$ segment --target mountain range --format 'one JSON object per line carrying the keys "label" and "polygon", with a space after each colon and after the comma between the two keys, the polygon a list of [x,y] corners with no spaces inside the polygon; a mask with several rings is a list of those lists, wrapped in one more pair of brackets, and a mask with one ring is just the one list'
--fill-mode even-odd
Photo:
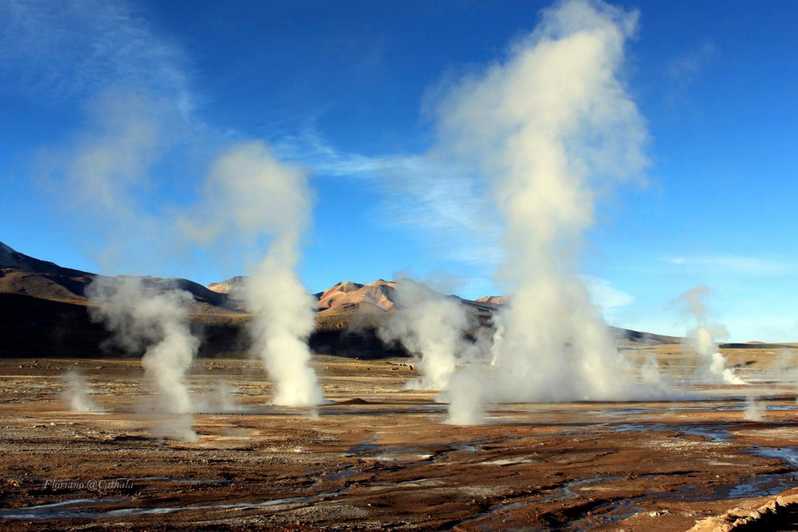
{"label": "mountain range", "polygon": [[[102,325],[92,321],[89,310],[93,303],[87,296],[87,288],[99,274],[69,268],[23,254],[0,242],[0,356],[107,356],[103,348],[109,335]],[[317,308],[315,329],[309,340],[312,350],[322,353],[368,358],[406,354],[400,345],[384,345],[376,335],[376,328],[396,307],[396,281],[378,280],[369,284],[344,281],[316,294]],[[189,292],[194,300],[190,309],[192,329],[202,340],[200,354],[206,356],[244,354],[247,345],[246,324],[250,317],[235,294],[247,278],[239,276],[206,286],[186,279],[143,277],[145,284],[165,290],[177,288]],[[478,316],[483,326],[489,326],[492,315],[508,300],[501,296],[487,296],[472,301],[453,296]],[[615,333],[622,342],[635,344],[668,343],[680,342],[679,338],[614,328]]]}

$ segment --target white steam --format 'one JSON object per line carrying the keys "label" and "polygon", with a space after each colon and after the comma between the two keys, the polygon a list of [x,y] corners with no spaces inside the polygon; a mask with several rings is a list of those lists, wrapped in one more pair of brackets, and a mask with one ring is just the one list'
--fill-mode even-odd
{"label": "white steam", "polygon": [[410,388],[430,390],[445,390],[456,367],[464,346],[464,336],[471,324],[466,308],[460,301],[452,297],[447,297],[424,285],[408,279],[402,279],[396,285],[396,309],[387,320],[379,326],[378,335],[385,342],[400,341],[409,352],[417,358],[416,366],[421,375],[419,380],[409,383]]}
{"label": "white steam", "polygon": [[[794,388],[798,383],[798,352],[792,349],[784,348],[780,348],[776,354],[775,359],[769,368],[764,373],[765,379],[792,384]],[[798,403],[798,394],[796,394],[795,402]]]}
{"label": "white steam", "polygon": [[744,419],[748,421],[761,421],[764,419],[764,415],[766,411],[766,406],[761,402],[754,399],[754,398],[750,396],[746,398],[746,406],[744,410]]}
{"label": "white steam", "polygon": [[254,351],[262,361],[274,384],[273,402],[280,405],[295,406],[317,405],[324,400],[316,374],[309,364],[311,356],[307,340],[314,327],[315,301],[305,290],[296,274],[301,236],[308,226],[312,201],[306,173],[300,169],[277,161],[263,142],[249,142],[235,145],[216,160],[206,182],[205,203],[191,219],[183,219],[179,222],[183,230],[196,240],[204,242],[226,238],[233,232],[258,242],[263,238],[271,238],[268,253],[253,270],[237,296],[244,301],[252,314],[251,329]]}
{"label": "white steam", "polygon": [[186,126],[170,102],[146,91],[114,87],[105,90],[86,101],[82,127],[67,141],[58,146],[42,150],[37,156],[37,166],[42,174],[40,180],[49,189],[59,208],[68,207],[71,218],[81,223],[80,230],[93,238],[84,238],[105,272],[123,266],[129,271],[150,268],[155,255],[161,264],[178,249],[171,222],[160,212],[163,206],[160,201],[146,207],[147,194],[156,193],[164,185],[153,172],[165,155],[181,143],[174,141],[185,134]]}
{"label": "white steam", "polygon": [[84,376],[76,370],[70,370],[64,374],[62,378],[65,387],[61,395],[62,399],[69,409],[76,412],[101,412],[103,411],[91,398],[88,384]]}
{"label": "white steam", "polygon": [[82,207],[96,209],[104,216],[121,215],[128,221],[135,216],[134,190],[148,179],[148,170],[157,159],[164,144],[164,133],[161,121],[165,109],[158,101],[142,93],[118,90],[106,90],[93,99],[86,108],[87,125],[66,154],[67,160],[58,162],[66,165],[66,185],[75,192]]}
{"label": "white steam", "polygon": [[[187,292],[146,283],[146,279],[130,277],[97,277],[89,288],[92,315],[96,320],[104,322],[107,328],[114,333],[114,342],[129,352],[135,353],[143,349],[142,365],[148,379],[157,393],[157,413],[170,416],[164,426],[156,428],[156,434],[191,441],[197,438],[191,426],[192,401],[185,379],[199,346],[199,340],[190,332],[188,307],[194,298]],[[182,418],[179,423],[175,421],[175,416]]]}
{"label": "white steam", "polygon": [[226,413],[239,412],[243,411],[243,408],[238,402],[235,397],[236,389],[226,382],[220,382],[213,385],[209,391],[198,396],[194,401],[194,412],[215,413]]}
{"label": "white steam", "polygon": [[486,404],[485,389],[489,387],[486,379],[491,377],[486,376],[478,365],[470,364],[463,367],[452,376],[447,394],[449,401],[448,418],[446,422],[455,425],[476,425],[484,422],[484,411]]}
{"label": "white steam", "polygon": [[727,361],[719,350],[716,339],[726,337],[728,333],[722,325],[710,323],[707,318],[708,314],[705,301],[710,292],[706,286],[697,286],[681,294],[677,300],[683,304],[696,323],[694,327],[687,331],[686,341],[688,345],[698,356],[696,366],[695,377],[708,383],[721,384],[745,384],[746,382],[735,374],[733,369],[727,367]]}
{"label": "white steam", "polygon": [[304,289],[293,270],[295,259],[287,257],[281,249],[288,244],[284,243],[271,249],[268,255],[247,280],[245,288],[245,300],[249,309],[253,313],[252,330],[255,351],[262,360],[272,379],[274,388],[273,401],[276,405],[297,406],[309,406],[321,404],[323,396],[315,371],[309,365],[311,356],[307,340],[314,327],[314,301]]}
{"label": "white steam", "polygon": [[649,354],[640,366],[640,378],[643,383],[651,385],[658,385],[663,384],[664,377],[660,369],[655,356]]}
{"label": "white steam", "polygon": [[[504,223],[504,260],[499,277],[513,297],[497,316],[491,379],[482,379],[480,394],[492,401],[600,399],[616,399],[644,396],[647,392],[633,377],[597,307],[591,301],[583,280],[576,273],[576,260],[584,232],[593,224],[596,196],[615,183],[642,173],[647,162],[642,150],[647,136],[643,121],[621,80],[625,41],[636,31],[637,15],[598,1],[566,1],[544,11],[538,28],[514,47],[506,60],[464,81],[444,97],[440,110],[441,149],[474,164],[480,174],[488,176]],[[480,419],[477,412],[456,419]],[[461,386],[462,394],[474,393],[470,386]],[[452,403],[467,403],[452,393]],[[468,401],[477,407],[483,401]]]}

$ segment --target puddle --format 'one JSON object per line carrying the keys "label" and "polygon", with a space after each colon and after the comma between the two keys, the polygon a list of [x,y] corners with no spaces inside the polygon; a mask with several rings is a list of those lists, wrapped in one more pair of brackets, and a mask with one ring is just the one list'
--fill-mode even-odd
{"label": "puddle", "polygon": [[555,489],[551,494],[545,496],[541,501],[544,502],[551,502],[571,499],[578,497],[577,491],[582,488],[603,482],[616,480],[620,478],[616,476],[599,476],[583,479],[578,479],[567,482],[560,487]]}
{"label": "puddle", "polygon": [[375,454],[381,451],[383,447],[378,444],[368,443],[362,443],[353,446],[345,452],[345,456],[361,456]]}
{"label": "puddle", "polygon": [[325,477],[325,480],[335,481],[342,480],[346,479],[355,475],[361,472],[361,471],[353,466],[349,466],[342,469],[333,473],[329,474]]}
{"label": "puddle", "polygon": [[696,405],[687,405],[671,406],[663,410],[670,412],[680,412],[684,411],[691,412],[711,410],[715,409],[713,407],[702,404]]}
{"label": "puddle", "polygon": [[745,410],[745,404],[741,405],[734,405],[718,406],[711,408],[712,411],[719,412],[740,412]]}
{"label": "puddle", "polygon": [[[745,481],[737,484],[722,486],[707,494],[698,494],[696,486],[691,485],[685,486],[675,492],[669,498],[693,501],[733,499],[770,496],[778,494],[785,490],[798,486],[798,472],[792,471],[790,472],[754,475]],[[781,460],[787,465],[798,468],[798,447],[768,448],[757,447],[750,450],[751,454],[769,458],[777,458]]]}
{"label": "puddle", "polygon": [[672,430],[669,425],[661,423],[645,424],[639,424],[626,423],[622,424],[616,425],[612,428],[616,432],[634,432],[657,431],[663,431]]}
{"label": "puddle", "polygon": [[385,490],[392,492],[398,489],[419,489],[445,486],[445,482],[439,479],[420,478],[420,479],[407,480],[396,482],[391,482],[373,483],[366,486],[361,486],[360,489],[366,492],[378,492]]}
{"label": "puddle", "polygon": [[525,496],[520,500],[514,502],[498,503],[476,516],[459,523],[459,526],[475,524],[479,529],[479,523],[484,520],[501,513],[512,511],[526,507],[531,504],[548,503],[571,499],[580,496],[577,492],[580,488],[600,483],[606,481],[616,480],[621,477],[611,476],[599,476],[583,479],[579,479],[566,482],[559,487],[548,490],[546,495],[535,495]]}
{"label": "puddle", "polygon": [[604,415],[614,417],[632,415],[636,415],[649,414],[662,409],[656,408],[623,408],[621,409],[606,409],[600,412]]}
{"label": "puddle", "polygon": [[427,450],[418,448],[395,446],[384,446],[372,443],[362,443],[352,447],[346,451],[344,455],[348,457],[354,457],[371,458],[383,461],[416,460],[427,460],[434,455]]}
{"label": "puddle", "polygon": [[766,410],[777,411],[793,411],[798,410],[798,405],[768,405]]}
{"label": "puddle", "polygon": [[724,428],[716,426],[695,426],[697,427],[690,426],[686,427],[682,426],[677,426],[678,431],[691,435],[703,437],[715,442],[726,442],[729,438],[729,432]]}
{"label": "puddle", "polygon": [[[767,496],[774,495],[788,488],[798,485],[798,473],[794,472],[782,473],[759,475],[746,482],[739,484],[728,490],[727,498],[739,498],[757,496]],[[763,457],[780,459],[788,465],[798,469],[798,447],[792,447],[770,448],[758,447],[751,450],[752,454]]]}
{"label": "puddle", "polygon": [[416,460],[429,460],[433,455],[429,453],[421,453],[417,454],[383,454],[373,457],[377,460],[384,461]]}
{"label": "puddle", "polygon": [[616,523],[644,511],[642,507],[637,504],[636,498],[630,498],[619,501],[613,501],[593,508],[582,517],[568,522],[564,528],[567,530],[592,530],[607,527]]}
{"label": "puddle", "polygon": [[145,477],[125,479],[130,481],[134,484],[138,482],[159,482],[195,486],[200,486],[204,485],[211,486],[222,486],[232,484],[233,480],[223,479],[201,479],[179,478],[174,478],[162,476],[153,476],[151,477]]}
{"label": "puddle", "polygon": [[739,484],[719,493],[719,498],[726,499],[768,496],[777,494],[785,490],[798,484],[798,475],[792,473],[773,474],[759,475],[746,482]]}
{"label": "puddle", "polygon": [[[152,508],[142,507],[119,508],[104,510],[96,506],[115,504],[127,500],[118,498],[96,499],[76,499],[49,504],[39,505],[9,510],[0,510],[0,519],[13,520],[48,520],[71,519],[103,519],[119,517],[132,517],[152,515],[162,515],[185,511],[251,510],[255,510],[288,505],[304,505],[313,504],[340,495],[341,491],[334,491],[311,496],[274,499],[258,502],[203,504],[169,507],[156,507]],[[84,506],[78,509],[70,507]]]}
{"label": "puddle", "polygon": [[509,458],[504,458],[487,461],[478,462],[481,465],[492,465],[505,466],[525,464],[534,463],[540,463],[540,457],[536,456],[521,456]]}
{"label": "puddle", "polygon": [[714,442],[724,442],[728,441],[730,436],[728,430],[719,425],[674,425],[662,423],[637,424],[629,423],[616,425],[613,427],[615,432],[642,432],[649,431],[664,432],[668,431],[677,432],[689,435],[702,437],[710,440]]}
{"label": "puddle", "polygon": [[89,519],[95,516],[95,512],[82,509],[72,509],[73,506],[112,504],[126,500],[121,498],[107,498],[103,499],[91,498],[84,498],[82,499],[74,499],[53,503],[37,505],[23,508],[0,510],[0,519],[19,520],[56,519]]}
{"label": "puddle", "polygon": [[778,448],[755,448],[751,453],[755,455],[770,458],[776,458],[780,459],[789,465],[798,468],[798,447],[782,447]]}
{"label": "puddle", "polygon": [[461,451],[471,453],[475,453],[479,451],[480,447],[476,445],[470,444],[453,444],[449,446],[456,451]]}

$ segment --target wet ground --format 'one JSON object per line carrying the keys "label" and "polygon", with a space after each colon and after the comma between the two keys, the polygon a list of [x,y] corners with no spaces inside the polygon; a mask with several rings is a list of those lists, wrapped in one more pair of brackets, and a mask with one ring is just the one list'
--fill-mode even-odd
{"label": "wet ground", "polygon": [[[400,360],[365,362],[319,356],[315,363],[330,402],[314,411],[269,406],[270,386],[255,361],[205,360],[198,362],[190,384],[207,411],[194,416],[194,443],[154,437],[153,427],[182,423],[181,419],[157,418],[146,412],[148,395],[137,360],[0,360],[0,528],[123,528],[184,527],[213,529],[261,527],[306,528],[420,528],[478,530],[506,528],[563,529],[687,530],[700,519],[737,507],[754,508],[798,485],[798,415],[794,385],[763,378],[756,385],[690,388],[695,400],[639,403],[508,404],[493,408],[484,426],[458,427],[445,424],[445,405],[435,402],[435,394],[404,390],[404,384],[416,375],[410,365]],[[81,368],[105,413],[71,413],[60,400],[61,376],[68,368]],[[224,381],[233,387],[238,408],[220,407],[200,394]],[[744,412],[748,395],[758,396],[765,408],[763,421],[746,421]],[[752,380],[762,364],[748,364],[742,374]]]}

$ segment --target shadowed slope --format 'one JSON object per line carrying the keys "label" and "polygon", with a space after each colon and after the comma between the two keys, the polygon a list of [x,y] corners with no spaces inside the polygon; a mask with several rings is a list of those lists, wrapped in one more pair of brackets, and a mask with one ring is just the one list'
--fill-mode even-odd
{"label": "shadowed slope", "polygon": [[[58,355],[93,356],[109,354],[102,348],[109,335],[101,325],[92,322],[90,314],[91,303],[85,291],[98,274],[67,268],[28,256],[0,243],[0,339],[0,356]],[[401,344],[385,345],[376,335],[377,327],[396,309],[396,281],[379,280],[369,284],[343,281],[316,295],[318,302],[315,328],[309,340],[312,349],[319,353],[365,358],[407,355]],[[202,338],[201,356],[245,353],[249,342],[246,327],[250,317],[233,295],[236,287],[245,281],[245,277],[238,276],[206,287],[186,279],[144,278],[144,284],[164,289],[181,289],[191,293],[194,303],[190,311],[193,330]],[[482,326],[490,327],[493,315],[508,301],[504,296],[487,296],[473,301],[452,295],[454,299],[467,306]],[[617,328],[612,328],[621,343],[629,346],[680,343],[680,338]]]}

